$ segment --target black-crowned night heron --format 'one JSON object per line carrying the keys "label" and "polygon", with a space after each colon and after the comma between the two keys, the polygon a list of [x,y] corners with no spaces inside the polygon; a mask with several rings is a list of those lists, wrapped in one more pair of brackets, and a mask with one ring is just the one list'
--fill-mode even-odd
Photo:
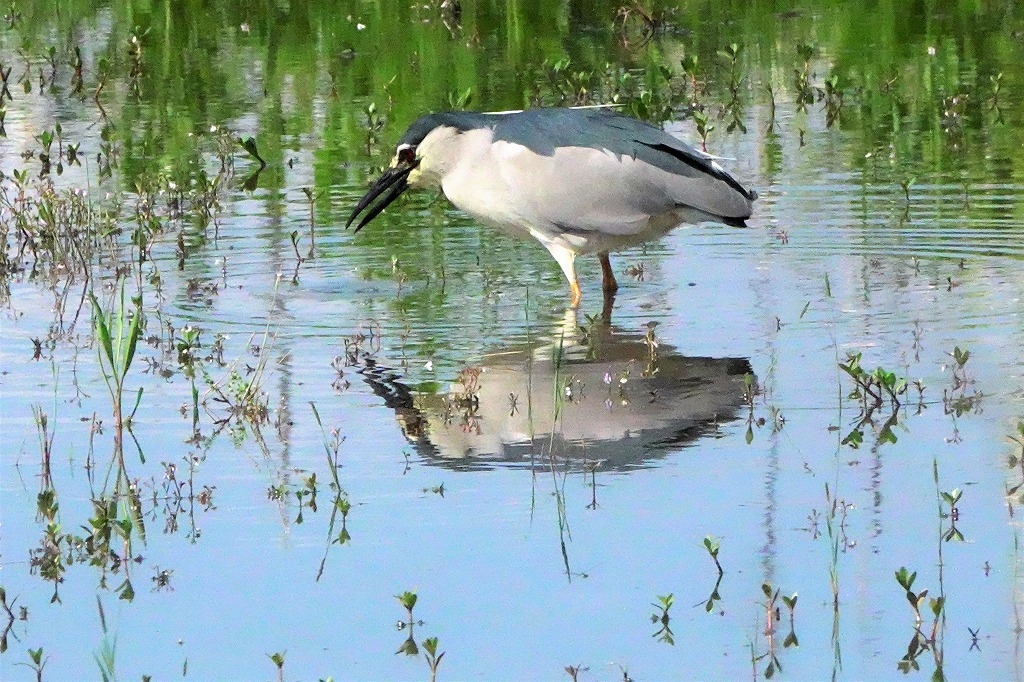
{"label": "black-crowned night heron", "polygon": [[541,242],[559,264],[571,288],[573,308],[578,305],[582,295],[573,266],[577,255],[598,252],[603,272],[603,288],[608,299],[617,288],[608,253],[656,238],[682,223],[717,221],[743,226],[757,194],[746,189],[708,155],[693,148],[659,128],[603,108],[584,109],[538,109],[499,114],[459,111],[430,114],[417,119],[402,136],[391,164],[353,209],[347,227],[366,209],[355,230],[361,229],[409,187],[440,187],[452,204],[475,218],[517,236],[532,237]]}

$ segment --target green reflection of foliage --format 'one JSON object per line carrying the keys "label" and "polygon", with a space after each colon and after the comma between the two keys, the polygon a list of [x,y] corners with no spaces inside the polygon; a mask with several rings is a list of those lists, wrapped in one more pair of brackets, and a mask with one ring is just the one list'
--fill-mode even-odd
{"label": "green reflection of foliage", "polygon": [[[472,90],[477,106],[492,109],[523,107],[542,63],[567,58],[578,68],[601,71],[608,65],[623,66],[650,80],[652,70],[665,65],[679,75],[681,53],[697,53],[713,89],[726,83],[729,67],[716,53],[733,42],[742,48],[741,69],[751,87],[770,80],[777,91],[789,85],[799,43],[815,44],[814,70],[819,82],[831,71],[860,95],[854,122],[862,122],[865,135],[898,128],[935,132],[934,125],[912,125],[915,118],[934,122],[942,98],[969,91],[976,94],[969,105],[981,111],[990,77],[1004,71],[1012,84],[1020,48],[1007,27],[1019,9],[992,11],[975,2],[944,2],[924,8],[897,2],[829,2],[809,12],[797,3],[698,2],[679,7],[655,7],[653,12],[667,23],[650,41],[629,41],[613,24],[621,2],[522,3],[464,2],[459,21],[446,25],[442,10],[395,1],[332,4],[298,0],[287,3],[203,2],[196,0],[122,0],[111,3],[80,0],[20,6],[22,17],[3,41],[40,59],[51,44],[66,58],[76,44],[85,48],[87,77],[95,78],[99,58],[107,59],[112,74],[125,79],[129,68],[128,40],[140,35],[144,76],[138,102],[119,92],[118,130],[126,139],[135,136],[148,154],[166,154],[187,145],[188,133],[255,115],[257,128],[267,149],[309,135],[322,135],[335,163],[362,159],[360,107],[353,105],[365,99],[389,104],[391,140],[418,114],[446,106],[450,92]],[[322,124],[318,119],[317,103],[331,92]],[[970,116],[971,124],[980,128],[985,117]]]}
{"label": "green reflection of foliage", "polygon": [[[970,1],[911,4],[891,1],[818,3],[811,11],[801,3],[737,2],[643,3],[654,24],[646,26],[637,11],[620,21],[623,1],[535,3],[464,0],[459,15],[446,14],[440,3],[376,2],[319,3],[309,0],[269,3],[199,0],[60,0],[54,3],[23,3],[16,26],[0,34],[0,54],[21,73],[22,52],[41,70],[48,70],[47,51],[54,46],[61,71],[58,117],[101,123],[91,100],[103,61],[111,79],[101,96],[110,136],[120,147],[119,183],[130,192],[141,182],[173,180],[178,187],[215,176],[216,128],[256,139],[268,166],[258,179],[267,212],[277,223],[285,214],[286,195],[312,183],[317,224],[335,229],[367,181],[389,160],[391,146],[407,125],[422,112],[447,108],[454,95],[470,92],[476,109],[499,110],[567,102],[552,78],[586,86],[588,102],[618,97],[654,119],[708,116],[712,152],[732,136],[748,135],[759,141],[760,169],[769,183],[786,173],[796,136],[836,149],[830,161],[867,184],[897,187],[914,177],[920,192],[937,203],[943,190],[924,190],[929,184],[960,185],[965,205],[971,182],[1015,183],[1021,176],[1022,127],[1001,123],[1018,119],[1021,48],[1011,29],[1024,18],[1016,6],[994,8]],[[433,225],[455,219],[424,197],[406,199],[354,239],[360,249],[379,249],[383,257],[363,274],[370,279],[389,279],[388,262],[397,256],[409,278],[402,292],[422,291],[424,277],[457,276],[450,236],[441,241],[436,231],[407,229],[426,210]],[[507,239],[459,229],[458,254],[482,254],[491,240],[507,250]],[[76,47],[83,51],[85,87],[78,99],[69,96],[70,61]],[[825,84],[838,89],[843,102],[825,138]],[[803,112],[795,105],[794,72],[805,69],[812,99]],[[366,113],[371,102],[382,121],[378,143],[367,146]],[[701,92],[693,97],[681,60],[696,55]],[[990,203],[974,209],[1000,219],[1020,208]],[[438,289],[406,303],[414,308],[435,309]],[[301,155],[309,175],[296,180],[289,163]],[[778,104],[781,116],[765,131],[770,101]],[[239,178],[251,172],[251,161],[236,154]],[[128,85],[135,61],[142,63],[137,91]],[[721,56],[732,44],[738,49],[735,65]],[[492,277],[509,278],[516,272],[503,265]],[[729,126],[729,115],[741,116],[743,126]],[[135,58],[129,49],[135,36],[141,45]],[[14,110],[24,97],[19,92],[7,109]],[[564,73],[552,73],[556,64],[568,64]],[[798,47],[813,46],[805,60]]]}

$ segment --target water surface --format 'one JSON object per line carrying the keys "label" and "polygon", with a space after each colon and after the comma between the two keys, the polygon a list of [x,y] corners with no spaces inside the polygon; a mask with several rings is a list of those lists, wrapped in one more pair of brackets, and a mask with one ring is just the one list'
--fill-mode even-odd
{"label": "water surface", "polygon": [[[579,679],[903,677],[1022,679],[1020,490],[1024,408],[1024,317],[1019,10],[965,4],[834,3],[817,9],[768,3],[700,3],[655,9],[653,25],[613,3],[568,3],[539,10],[467,1],[460,15],[428,5],[351,3],[340,11],[302,2],[263,7],[160,2],[19,4],[0,38],[0,62],[11,71],[0,153],[0,213],[5,237],[0,392],[2,421],[0,584],[14,616],[0,661],[4,679],[34,679],[30,653],[42,646],[45,680],[101,676],[269,679],[278,673],[268,654],[284,653],[284,678],[402,679],[428,676],[423,639],[439,638],[439,679],[556,679],[580,665]],[[541,247],[492,232],[428,193],[408,197],[355,236],[342,225],[408,123],[422,112],[452,107],[468,91],[480,111],[613,101],[699,146],[699,115],[708,115],[707,148],[761,197],[747,229],[694,225],[613,257],[621,286],[610,325],[602,322],[598,263],[578,262],[585,302],[574,314],[558,267]],[[109,311],[122,285],[142,301],[146,327],[125,381],[124,412],[135,410],[120,462],[114,453],[115,420],[94,337],[90,290]],[[906,381],[906,391],[865,415],[851,378],[838,367],[853,355]],[[62,208],[89,210],[76,241],[39,214],[52,183]],[[924,591],[920,630],[896,571],[917,571],[913,593]],[[411,635],[420,653],[408,656],[406,614],[394,595],[417,592]],[[52,235],[93,250],[64,268]],[[62,126],[45,174],[39,136]],[[252,137],[267,165],[263,172],[234,139]],[[661,626],[659,598],[672,594],[668,638]],[[180,353],[189,329],[199,331],[193,362]],[[230,412],[250,384],[253,413]],[[697,54],[697,93],[681,61]],[[718,541],[722,580],[703,542]],[[83,87],[75,93],[75,47],[81,52]],[[94,501],[113,501],[113,519],[102,520]],[[66,144],[81,144],[81,166],[68,162]],[[110,551],[95,551],[106,528]]]}

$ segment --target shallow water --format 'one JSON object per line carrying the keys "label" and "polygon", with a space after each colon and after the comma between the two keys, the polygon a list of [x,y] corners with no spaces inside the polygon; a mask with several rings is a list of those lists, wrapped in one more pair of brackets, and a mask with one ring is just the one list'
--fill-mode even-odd
{"label": "shallow water", "polygon": [[[14,65],[0,154],[9,264],[0,350],[2,538],[0,581],[14,616],[0,664],[4,679],[34,679],[29,651],[43,647],[46,680],[100,676],[105,647],[119,677],[268,678],[278,673],[268,654],[284,652],[284,678],[426,678],[423,639],[439,638],[439,679],[558,678],[580,665],[579,679],[785,677],[795,679],[895,678],[915,636],[915,616],[894,572],[916,570],[924,640],[934,633],[930,598],[945,598],[933,639],[905,665],[959,679],[1023,678],[1020,482],[1024,410],[1024,227],[1020,219],[1020,15],[952,4],[915,18],[901,6],[841,4],[812,13],[770,5],[693,5],[665,15],[666,25],[648,41],[635,14],[617,31],[614,3],[531,11],[465,3],[461,18],[397,3],[355,6],[337,15],[302,2],[281,10],[129,4],[71,3],[55,15],[28,6],[0,39],[3,65]],[[679,59],[696,52],[707,90],[697,97],[715,122],[707,147],[761,197],[747,229],[694,225],[612,258],[621,284],[610,326],[600,323],[599,267],[593,258],[579,261],[585,303],[573,313],[559,269],[540,246],[499,235],[427,194],[398,202],[356,236],[341,226],[408,122],[471,87],[473,108],[496,110],[560,101],[574,70],[624,70],[675,105],[666,129],[699,145]],[[86,538],[94,500],[111,496],[117,471],[112,410],[93,341],[90,289],[109,307],[115,298],[115,262],[143,301],[147,329],[125,382],[127,413],[143,389],[124,448],[124,474],[135,483],[143,522],[118,505],[132,543],[113,537],[111,555],[87,554],[66,538],[59,582],[40,574],[47,529],[37,496],[53,491],[61,533]],[[28,168],[30,193],[43,186],[37,136],[60,121],[66,141],[81,142],[84,164],[48,174],[57,189],[78,188],[122,233],[101,238],[88,273],[39,267],[17,245],[14,168]],[[872,413],[856,449],[848,441],[864,414],[841,364],[853,353],[909,382],[896,414],[887,400]],[[799,43],[817,43],[807,73],[817,89],[835,72],[845,95],[837,124],[828,125],[826,99],[795,105]],[[260,374],[267,420],[226,419],[232,367],[236,386]],[[146,262],[133,265],[132,230],[151,187],[158,224]],[[727,131],[730,73],[721,48],[741,44],[739,100],[747,132]],[[230,160],[208,224],[197,215],[197,187],[219,175],[222,157]],[[193,383],[174,345],[188,325],[201,330]],[[417,592],[412,632],[419,656],[395,655],[411,633],[395,594]],[[241,184],[258,166],[231,138],[254,136],[268,165],[250,190]],[[130,37],[145,29],[138,95],[132,92]],[[38,88],[49,44],[61,55],[53,91]],[[52,445],[47,483],[35,409],[46,414]],[[73,45],[83,48],[85,91],[71,95]],[[367,152],[367,103],[386,116]],[[104,136],[119,149],[110,177],[101,177]],[[653,604],[672,593],[669,642]],[[944,541],[954,516],[940,493],[957,489],[956,540]],[[32,91],[24,92],[20,48],[30,57]],[[101,56],[112,73],[95,106]],[[722,581],[703,541],[719,541]],[[336,428],[339,493],[329,487]],[[652,75],[660,63],[675,70],[670,85]],[[314,248],[306,188],[314,192]],[[798,593],[793,620],[781,597]],[[343,527],[335,498],[351,503]],[[958,368],[953,348],[971,351]]]}

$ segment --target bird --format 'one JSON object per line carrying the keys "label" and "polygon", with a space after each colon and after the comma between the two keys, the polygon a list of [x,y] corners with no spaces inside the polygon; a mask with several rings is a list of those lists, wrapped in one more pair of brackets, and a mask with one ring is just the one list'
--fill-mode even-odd
{"label": "bird", "polygon": [[355,206],[346,224],[346,230],[358,219],[356,233],[409,188],[439,188],[454,206],[476,219],[515,236],[537,239],[557,262],[569,284],[571,308],[578,308],[583,294],[574,268],[577,255],[599,254],[606,308],[618,289],[609,253],[657,238],[681,224],[713,221],[744,227],[758,193],[746,189],[710,155],[691,146],[657,126],[604,107],[585,108],[538,108],[512,112],[446,111],[424,115],[413,122],[399,140],[390,164]]}

